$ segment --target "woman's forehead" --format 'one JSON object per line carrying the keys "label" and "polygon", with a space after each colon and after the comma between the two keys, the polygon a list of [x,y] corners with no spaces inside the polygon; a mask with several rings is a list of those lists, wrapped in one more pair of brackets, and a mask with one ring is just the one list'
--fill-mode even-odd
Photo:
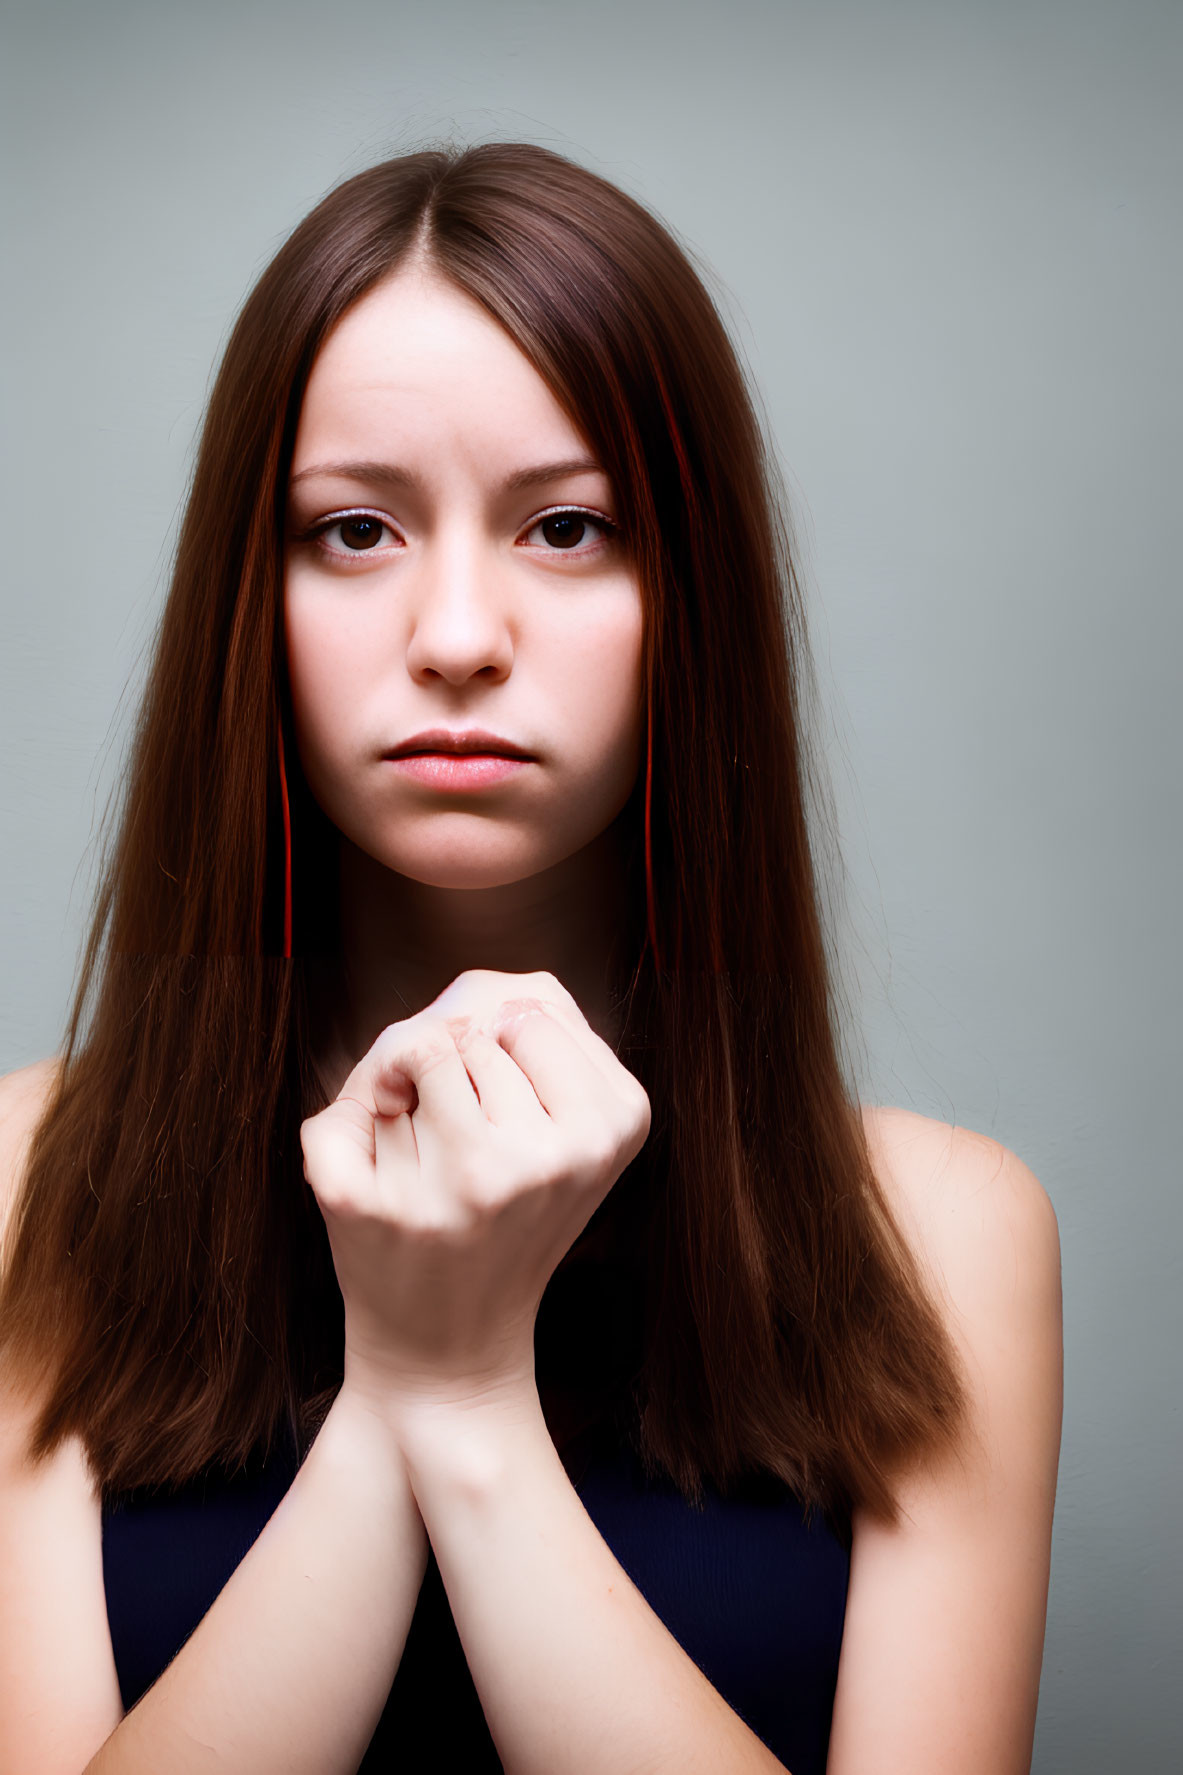
{"label": "woman's forehead", "polygon": [[589,457],[585,442],[541,376],[505,329],[472,298],[436,274],[415,267],[386,280],[357,302],[335,327],[316,358],[305,390],[293,464],[294,475],[306,471],[312,463],[387,457],[392,449],[437,451],[457,448],[495,453],[498,458],[521,457],[520,467],[549,459]]}

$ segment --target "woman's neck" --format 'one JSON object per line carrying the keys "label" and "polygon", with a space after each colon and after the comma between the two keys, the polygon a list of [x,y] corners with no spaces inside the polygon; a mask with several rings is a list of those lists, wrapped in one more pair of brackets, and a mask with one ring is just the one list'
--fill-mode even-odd
{"label": "woman's neck", "polygon": [[465,889],[431,887],[392,872],[342,838],[339,871],[341,961],[323,1009],[334,1036],[321,1043],[321,1064],[335,1090],[385,1026],[413,1014],[432,1001],[460,972],[477,968],[515,973],[552,972],[576,1000],[592,1028],[609,1042],[615,1034],[610,994],[614,957],[624,918],[624,880],[618,831],[612,826],[584,850],[535,876],[493,888]]}

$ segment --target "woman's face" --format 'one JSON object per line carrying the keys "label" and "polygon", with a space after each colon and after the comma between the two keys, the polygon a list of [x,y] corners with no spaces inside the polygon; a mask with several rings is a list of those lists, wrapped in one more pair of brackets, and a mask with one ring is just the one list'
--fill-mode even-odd
{"label": "woman's face", "polygon": [[[428,270],[404,269],[359,301],[329,337],[314,364],[303,403],[292,462],[285,583],[287,660],[300,762],[319,806],[346,837],[381,864],[422,883],[444,887],[495,886],[526,878],[574,854],[603,831],[625,805],[638,770],[642,723],[642,606],[627,552],[612,530],[615,491],[543,381],[508,335],[476,303]],[[479,729],[524,750],[527,760],[441,758],[439,738],[422,742],[430,755],[393,760],[390,753],[431,729],[455,735]]]}

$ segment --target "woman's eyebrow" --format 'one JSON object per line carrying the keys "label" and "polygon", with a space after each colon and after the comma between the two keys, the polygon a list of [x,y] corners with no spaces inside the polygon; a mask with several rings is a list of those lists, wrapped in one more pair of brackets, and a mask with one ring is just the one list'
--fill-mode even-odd
{"label": "woman's eyebrow", "polygon": [[420,478],[411,471],[395,464],[372,461],[342,461],[312,465],[292,475],[289,483],[293,487],[307,479],[318,478],[348,479],[363,483],[415,488],[421,487]]}
{"label": "woman's eyebrow", "polygon": [[[368,483],[422,490],[422,478],[401,465],[372,461],[351,461],[313,465],[300,471],[291,477],[291,486],[314,477],[330,477]],[[593,458],[581,457],[540,464],[517,470],[503,481],[503,490],[509,492],[579,474],[603,474],[602,468]]]}
{"label": "woman's eyebrow", "polygon": [[590,458],[574,458],[521,469],[508,477],[503,484],[504,491],[514,491],[527,487],[580,474],[602,474],[603,470],[598,462]]}

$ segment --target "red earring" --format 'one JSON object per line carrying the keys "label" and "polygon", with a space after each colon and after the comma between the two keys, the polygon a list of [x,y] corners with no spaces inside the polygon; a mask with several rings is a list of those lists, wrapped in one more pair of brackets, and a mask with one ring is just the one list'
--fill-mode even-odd
{"label": "red earring", "polygon": [[291,844],[290,812],[282,725],[281,721],[278,727],[278,759],[284,840],[284,906],[283,929],[283,955],[286,960],[291,958],[292,912]]}
{"label": "red earring", "polygon": [[653,954],[655,967],[660,970],[661,963],[656,934],[655,907],[652,873],[651,815],[652,792],[653,736],[652,701],[652,685],[647,688],[647,733],[644,826],[647,925],[648,937]]}

